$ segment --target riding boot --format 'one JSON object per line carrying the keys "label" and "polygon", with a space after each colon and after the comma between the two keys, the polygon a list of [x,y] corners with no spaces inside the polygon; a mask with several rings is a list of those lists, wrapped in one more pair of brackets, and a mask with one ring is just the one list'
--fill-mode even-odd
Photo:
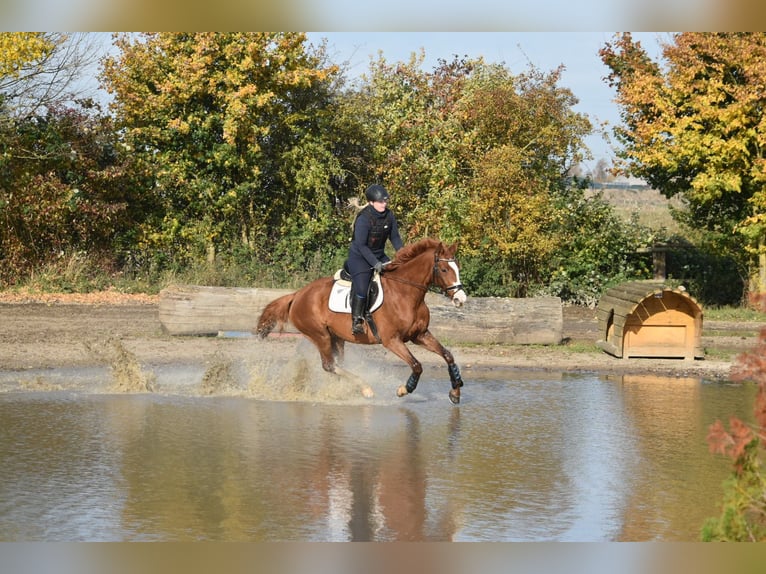
{"label": "riding boot", "polygon": [[352,335],[359,335],[364,334],[364,319],[363,317],[366,305],[366,298],[361,298],[355,295],[352,299]]}

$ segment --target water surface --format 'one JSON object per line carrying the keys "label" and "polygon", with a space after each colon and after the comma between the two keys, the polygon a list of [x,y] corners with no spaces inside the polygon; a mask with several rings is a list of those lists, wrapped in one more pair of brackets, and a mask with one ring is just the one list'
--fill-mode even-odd
{"label": "water surface", "polygon": [[393,394],[398,383],[385,381],[371,401],[264,400],[247,396],[197,396],[173,394],[96,394],[68,391],[0,393],[0,541],[335,541],[454,540],[477,541],[697,541],[702,521],[718,512],[722,482],[731,468],[728,460],[707,453],[706,429],[717,417],[725,421],[732,415],[750,419],[755,387],[691,379],[627,376],[559,375],[511,370],[472,375],[458,408],[447,400],[448,382],[423,379],[415,394],[399,400]]}

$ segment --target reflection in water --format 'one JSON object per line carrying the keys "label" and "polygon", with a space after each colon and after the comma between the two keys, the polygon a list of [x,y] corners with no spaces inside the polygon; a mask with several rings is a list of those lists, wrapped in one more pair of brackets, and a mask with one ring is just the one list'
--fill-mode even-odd
{"label": "reflection in water", "polygon": [[[620,537],[627,539],[662,540],[684,529],[684,525],[690,521],[700,525],[706,518],[718,513],[710,501],[720,500],[722,492],[720,485],[731,465],[723,458],[709,455],[705,438],[708,426],[717,419],[727,420],[734,412],[746,416],[753,410],[740,402],[746,397],[752,398],[752,388],[730,388],[716,384],[700,384],[697,378],[646,377],[624,376],[622,380],[623,398],[626,410],[633,419],[636,433],[635,442],[641,464],[637,466],[631,482],[642,487],[632,489]],[[712,491],[696,488],[697,481],[711,481],[716,487]]]}
{"label": "reflection in water", "polygon": [[238,397],[197,397],[142,395],[93,395],[59,392],[0,394],[0,541],[39,540],[203,540],[310,541],[535,540],[696,540],[703,519],[717,513],[720,485],[730,466],[726,460],[708,454],[704,439],[709,423],[732,414],[747,418],[756,391],[749,386],[652,377],[555,376],[514,372],[497,379],[474,381],[459,408],[445,402],[439,384],[424,384],[422,393],[396,402],[377,398],[365,404],[264,401]]}

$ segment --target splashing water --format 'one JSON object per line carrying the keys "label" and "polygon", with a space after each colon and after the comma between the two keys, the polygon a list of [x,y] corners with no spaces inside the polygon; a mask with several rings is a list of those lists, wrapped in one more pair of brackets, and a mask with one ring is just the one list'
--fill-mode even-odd
{"label": "splashing water", "polygon": [[213,356],[203,376],[201,384],[202,394],[207,395],[236,394],[242,390],[232,362],[221,353],[218,350]]}
{"label": "splashing water", "polygon": [[329,373],[323,370],[315,348],[309,341],[301,341],[297,346],[295,354],[287,362],[279,362],[269,359],[252,363],[248,389],[250,396],[264,400],[316,402],[338,404],[357,404],[369,402],[376,394],[372,383],[393,385],[394,381],[387,381],[381,370],[348,348],[346,352],[346,368],[338,368],[336,373]]}
{"label": "splashing water", "polygon": [[143,371],[134,353],[128,350],[119,339],[110,338],[101,345],[95,344],[86,345],[89,350],[98,356],[109,365],[115,391],[128,393],[135,392],[154,392],[158,390],[154,373]]}

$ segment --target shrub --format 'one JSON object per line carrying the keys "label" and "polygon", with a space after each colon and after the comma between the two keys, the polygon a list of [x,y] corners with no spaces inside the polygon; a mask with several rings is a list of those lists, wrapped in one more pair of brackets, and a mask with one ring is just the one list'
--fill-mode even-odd
{"label": "shrub", "polygon": [[756,348],[740,357],[732,376],[733,380],[752,381],[758,385],[754,411],[755,424],[749,425],[735,417],[731,418],[728,431],[719,420],[711,425],[707,439],[711,451],[729,456],[734,462],[733,474],[724,485],[724,495],[721,515],[708,520],[703,527],[702,536],[703,541],[753,541],[766,542],[766,463],[764,456],[766,445],[766,329],[762,329]]}

